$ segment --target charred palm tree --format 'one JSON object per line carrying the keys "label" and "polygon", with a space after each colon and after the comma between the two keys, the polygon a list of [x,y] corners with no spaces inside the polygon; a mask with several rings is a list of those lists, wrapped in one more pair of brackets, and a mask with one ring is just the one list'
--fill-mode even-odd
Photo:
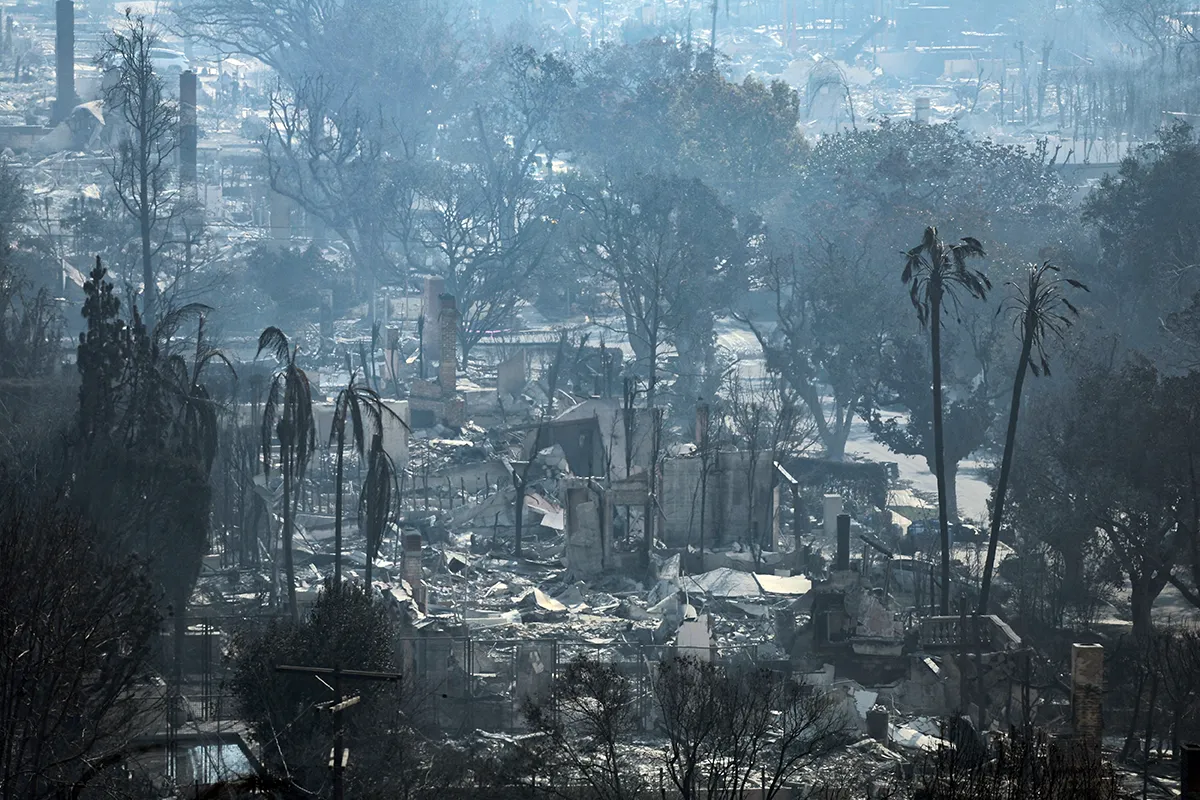
{"label": "charred palm tree", "polygon": [[298,621],[299,615],[296,601],[293,550],[293,520],[304,476],[316,444],[316,430],[309,379],[297,363],[298,346],[292,346],[284,333],[276,327],[267,327],[260,336],[257,356],[266,350],[273,354],[280,365],[272,379],[263,410],[261,429],[262,452],[264,476],[269,476],[272,463],[272,441],[277,439],[280,449],[280,467],[283,483],[283,526],[281,534],[286,574],[289,611],[293,619]]}
{"label": "charred palm tree", "polygon": [[[348,385],[340,391],[335,401],[329,444],[336,444],[335,548],[335,567],[334,584],[341,586],[342,522],[342,501],[347,422],[350,426],[351,444],[361,459],[366,459],[369,441],[373,460],[377,460],[376,445],[381,453],[384,421],[389,419],[407,428],[403,420],[385,404],[379,394],[367,385],[358,383],[356,372],[352,371]],[[371,466],[378,470],[387,469],[372,462]],[[368,551],[372,549],[368,540]],[[394,477],[394,468],[390,473]]]}
{"label": "charred palm tree", "polygon": [[[192,463],[196,474],[207,484],[217,455],[219,440],[219,404],[203,377],[211,366],[224,366],[236,380],[236,373],[227,357],[205,338],[205,315],[211,310],[207,307],[195,305],[180,309],[182,316],[197,315],[197,333],[191,363],[180,353],[169,353],[163,361],[162,377],[171,397],[175,418],[169,429],[177,452]],[[210,514],[204,513],[198,521],[195,514],[185,516],[198,530],[190,536],[176,534],[177,547],[187,548],[187,541],[192,543],[191,550],[183,549],[176,569],[186,569],[169,589],[174,626],[174,690],[178,692],[182,681],[182,652],[188,624],[188,602],[199,575],[203,553],[207,551],[210,535]],[[167,313],[156,327],[155,338],[164,352],[181,319],[173,310]],[[207,511],[211,507],[211,495],[206,491],[203,505]]]}
{"label": "charred palm tree", "polygon": [[1009,313],[1013,318],[1013,325],[1021,340],[1021,351],[1014,379],[1003,455],[994,498],[987,555],[985,564],[977,614],[987,613],[997,545],[1001,528],[1007,488],[1011,471],[1022,391],[1027,370],[1037,377],[1051,374],[1046,348],[1050,338],[1061,339],[1080,312],[1062,293],[1063,284],[1088,292],[1087,286],[1079,281],[1059,276],[1059,269],[1048,261],[1030,268],[1025,285],[1009,281],[1013,294],[1002,304],[997,313]]}
{"label": "charred palm tree", "polygon": [[197,333],[192,361],[190,365],[182,355],[172,355],[169,360],[173,383],[178,401],[178,414],[177,427],[183,439],[184,449],[195,454],[200,459],[206,474],[210,471],[216,457],[219,442],[218,403],[202,379],[209,366],[223,365],[236,380],[236,373],[232,365],[223,352],[211,345],[204,334],[206,310],[199,312]]}
{"label": "charred palm tree", "polygon": [[375,433],[367,455],[368,467],[359,502],[359,524],[366,537],[367,545],[364,585],[370,592],[373,561],[378,555],[384,534],[390,522],[398,515],[400,498],[395,464],[384,448],[382,433]]}
{"label": "charred palm tree", "polygon": [[960,294],[983,300],[992,286],[983,272],[967,268],[967,259],[985,255],[981,242],[967,236],[957,243],[945,243],[939,237],[936,228],[927,227],[921,243],[907,252],[902,281],[909,287],[910,298],[921,325],[930,329],[931,335],[934,446],[941,540],[941,566],[942,590],[940,614],[949,615],[950,545],[943,429],[943,396],[941,350],[941,317],[948,303],[957,308],[961,304]]}

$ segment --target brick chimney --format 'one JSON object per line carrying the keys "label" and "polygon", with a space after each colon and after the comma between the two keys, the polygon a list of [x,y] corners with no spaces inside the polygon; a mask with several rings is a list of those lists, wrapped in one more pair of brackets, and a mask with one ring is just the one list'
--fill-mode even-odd
{"label": "brick chimney", "polygon": [[194,201],[196,197],[197,179],[197,141],[198,137],[197,118],[197,74],[191,70],[186,70],[180,74],[180,112],[179,123],[180,181],[186,199]]}
{"label": "brick chimney", "polygon": [[1098,754],[1103,731],[1102,714],[1102,704],[1104,651],[1102,645],[1074,643],[1071,652],[1071,702],[1073,731],[1076,737],[1082,740]]}
{"label": "brick chimney", "polygon": [[420,533],[409,532],[403,535],[403,550],[402,573],[403,579],[408,582],[413,594],[413,598],[420,610],[424,611],[426,607],[425,587],[423,583],[422,560],[423,539]]}
{"label": "brick chimney", "polygon": [[454,394],[456,387],[457,359],[456,352],[458,325],[459,320],[455,296],[443,293],[439,298],[440,310],[439,320],[440,336],[440,353],[439,382],[443,397],[448,397]]}
{"label": "brick chimney", "polygon": [[74,28],[75,14],[73,0],[56,0],[56,34],[55,45],[56,67],[56,97],[53,108],[51,123],[56,124],[66,119],[78,103],[75,86],[74,62],[75,38]]}
{"label": "brick chimney", "polygon": [[432,362],[440,358],[440,297],[445,291],[444,279],[437,277],[427,277],[424,284],[422,316],[424,320],[423,339],[423,355],[426,362]]}
{"label": "brick chimney", "polygon": [[710,409],[707,403],[699,402],[696,407],[695,443],[697,447],[704,447],[707,441],[710,419]]}

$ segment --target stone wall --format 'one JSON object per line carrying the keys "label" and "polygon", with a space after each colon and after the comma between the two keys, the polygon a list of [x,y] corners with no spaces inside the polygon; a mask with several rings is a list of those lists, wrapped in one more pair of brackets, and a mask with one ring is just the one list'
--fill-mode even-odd
{"label": "stone wall", "polygon": [[703,460],[698,456],[668,459],[663,463],[658,501],[662,512],[658,535],[668,546],[679,547],[700,542],[701,501],[705,503],[703,540],[705,548],[727,545],[735,541],[748,542],[755,525],[761,541],[770,542],[773,516],[772,489],[773,470],[771,453],[758,454],[754,477],[753,514],[751,519],[750,455],[744,452],[721,452],[709,461],[707,482],[703,478]]}

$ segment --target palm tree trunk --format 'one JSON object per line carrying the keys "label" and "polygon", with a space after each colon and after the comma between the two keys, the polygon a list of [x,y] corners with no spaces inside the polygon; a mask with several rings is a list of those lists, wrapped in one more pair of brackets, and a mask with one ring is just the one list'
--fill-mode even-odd
{"label": "palm tree trunk", "polygon": [[[957,491],[957,479],[960,463],[947,457],[944,465],[945,471],[946,505],[948,522],[952,525],[960,521]],[[953,536],[951,536],[951,543],[953,546]]]}
{"label": "palm tree trunk", "polygon": [[342,500],[345,422],[343,418],[338,428],[338,447],[336,459],[335,532],[335,554],[334,585],[340,588],[342,581],[341,567],[342,549]]}
{"label": "palm tree trunk", "polygon": [[950,549],[943,428],[943,393],[940,350],[940,335],[941,319],[940,314],[941,294],[939,285],[931,290],[931,339],[933,394],[933,420],[935,459],[935,474],[938,490],[939,522],[941,538],[941,569],[942,591],[939,608],[941,616],[949,615],[950,563]]}
{"label": "palm tree trunk", "polygon": [[1006,436],[1000,471],[993,505],[988,548],[982,581],[978,610],[978,614],[987,614],[990,590],[1007,489],[1012,463],[1022,390],[1032,346],[1032,330],[1028,321],[1025,328],[1020,359],[1014,381]]}
{"label": "palm tree trunk", "polygon": [[292,545],[294,504],[294,499],[292,495],[292,483],[290,446],[283,443],[283,479],[284,513],[283,528],[281,532],[284,555],[289,612],[293,620],[298,622],[299,618],[295,587],[295,575]]}

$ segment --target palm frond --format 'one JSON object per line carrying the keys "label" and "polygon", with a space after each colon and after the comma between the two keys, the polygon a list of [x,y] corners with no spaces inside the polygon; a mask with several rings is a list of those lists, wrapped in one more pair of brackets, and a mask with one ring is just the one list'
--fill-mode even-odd
{"label": "palm frond", "polygon": [[360,493],[359,512],[359,523],[367,538],[367,555],[372,559],[378,556],[384,534],[395,511],[399,495],[395,465],[383,447],[381,432],[372,437],[368,458],[369,462],[368,473]]}
{"label": "palm frond", "polygon": [[202,318],[213,311],[213,307],[200,303],[190,303],[178,308],[172,309],[162,316],[154,327],[153,338],[158,341],[165,341],[173,337],[183,323],[191,319]]}
{"label": "palm frond", "polygon": [[312,455],[316,448],[316,426],[312,403],[311,386],[306,372],[292,363],[286,370],[288,389],[286,401],[290,406],[293,429],[291,433],[295,456],[295,474],[298,479],[303,478]]}
{"label": "palm frond", "polygon": [[961,240],[971,254],[977,256],[982,256],[986,255],[983,246],[979,240],[972,237],[963,237]]}
{"label": "palm frond", "polygon": [[361,456],[365,450],[364,443],[364,434],[362,404],[359,397],[351,390],[348,400],[348,406],[352,423],[352,442]]}
{"label": "palm frond", "polygon": [[1009,281],[1012,292],[1001,308],[1012,313],[1014,329],[1022,339],[1028,338],[1028,357],[1026,364],[1035,377],[1050,376],[1051,370],[1046,348],[1051,338],[1062,339],[1075,319],[1081,316],[1080,311],[1062,292],[1063,285],[1088,292],[1086,285],[1072,278],[1055,277],[1060,273],[1060,269],[1048,261],[1030,266],[1024,286]]}
{"label": "palm frond", "polygon": [[277,327],[269,326],[260,334],[256,359],[266,350],[270,351],[279,362],[287,362],[291,360],[291,348],[287,336]]}
{"label": "palm frond", "polygon": [[928,225],[924,232],[920,249],[928,251],[933,249],[938,241],[938,236],[936,228]]}
{"label": "palm frond", "polygon": [[264,403],[261,425],[261,441],[264,476],[269,477],[271,465],[271,443],[275,435],[276,425],[276,417],[284,388],[284,378],[283,374],[278,374],[271,381],[267,397]]}

